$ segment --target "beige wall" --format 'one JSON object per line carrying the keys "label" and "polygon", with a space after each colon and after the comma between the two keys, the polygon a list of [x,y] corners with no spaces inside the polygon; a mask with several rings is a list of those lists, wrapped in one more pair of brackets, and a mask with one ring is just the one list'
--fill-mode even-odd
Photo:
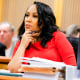
{"label": "beige wall", "polygon": [[[79,24],[80,26],[80,11],[79,6],[80,0],[75,1],[77,0],[37,0],[35,1],[40,1],[45,3],[51,6],[52,9],[56,16],[57,21],[57,25],[61,28],[66,30],[68,25],[73,24]],[[3,10],[2,14],[3,12],[2,17],[2,21],[8,21],[12,23],[15,27],[15,31],[17,34],[17,31],[23,19],[24,14],[26,10],[33,2],[34,1],[36,0],[3,0]]]}
{"label": "beige wall", "polygon": [[2,17],[3,5],[3,0],[0,0],[0,23],[2,21]]}
{"label": "beige wall", "polygon": [[[34,1],[36,1],[34,0],[4,0],[4,5],[3,3],[4,8],[3,6],[3,12],[2,21],[8,21],[12,23],[15,27],[15,31],[17,34],[17,31],[23,19],[24,14],[26,10],[33,2]],[[35,0],[37,1],[45,2],[45,3],[50,5],[52,8],[53,9],[54,8],[53,4],[54,6],[54,2],[55,0]]]}
{"label": "beige wall", "polygon": [[80,0],[64,0],[63,8],[62,17],[62,23],[61,24],[63,25],[61,25],[63,29],[65,29],[66,30],[68,26],[72,24],[76,24],[80,25]]}

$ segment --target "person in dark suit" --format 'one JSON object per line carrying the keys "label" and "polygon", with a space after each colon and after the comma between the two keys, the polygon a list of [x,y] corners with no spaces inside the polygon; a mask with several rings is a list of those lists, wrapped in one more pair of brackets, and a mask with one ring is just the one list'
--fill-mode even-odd
{"label": "person in dark suit", "polygon": [[0,42],[0,56],[5,56],[5,52],[6,46]]}
{"label": "person in dark suit", "polygon": [[74,25],[70,25],[67,30],[66,33],[67,38],[73,47],[75,53],[76,61],[77,59],[78,48],[78,44],[80,32],[80,25],[78,25],[72,24]]}
{"label": "person in dark suit", "polygon": [[78,48],[78,44],[79,38],[69,37],[67,37],[67,38],[73,47],[75,53],[76,61],[77,59]]}

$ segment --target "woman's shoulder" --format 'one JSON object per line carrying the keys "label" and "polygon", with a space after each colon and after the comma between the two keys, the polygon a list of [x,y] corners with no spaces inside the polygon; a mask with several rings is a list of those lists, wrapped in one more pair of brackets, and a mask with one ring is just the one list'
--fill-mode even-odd
{"label": "woman's shoulder", "polygon": [[56,37],[65,37],[67,36],[63,33],[59,31],[57,31],[53,33],[53,36]]}

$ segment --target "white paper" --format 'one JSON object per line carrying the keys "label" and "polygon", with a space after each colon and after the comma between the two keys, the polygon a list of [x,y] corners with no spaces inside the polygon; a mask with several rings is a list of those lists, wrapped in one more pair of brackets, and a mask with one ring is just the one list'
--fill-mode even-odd
{"label": "white paper", "polygon": [[[62,69],[62,67],[67,66],[62,62],[58,62],[45,59],[36,57],[30,58],[22,57],[22,59],[27,59],[25,60],[19,60],[22,62],[29,62],[31,64],[29,65],[28,66],[29,66],[32,67],[55,67],[59,69]],[[24,65],[24,64],[21,66],[27,66],[28,65]]]}
{"label": "white paper", "polygon": [[25,74],[21,77],[28,78],[35,79],[48,80],[58,80],[59,73],[58,73],[55,75],[49,75],[37,73],[32,73],[30,72],[26,73],[28,72],[24,73]]}
{"label": "white paper", "polygon": [[[49,60],[36,57],[31,58],[27,58],[23,57],[20,59],[26,59],[21,61],[22,62],[28,62],[31,64],[29,65],[22,64],[21,66],[30,67],[40,67],[47,68],[51,68],[55,67],[57,69],[63,69],[65,66],[65,80],[80,80],[80,70],[77,69],[77,66],[66,65],[65,63],[61,62],[57,62]],[[48,75],[47,75],[36,73],[25,72],[23,77],[27,77],[28,78],[33,77],[31,78],[37,79],[50,80],[58,80],[60,72],[59,72],[55,75],[50,75],[52,76]]]}

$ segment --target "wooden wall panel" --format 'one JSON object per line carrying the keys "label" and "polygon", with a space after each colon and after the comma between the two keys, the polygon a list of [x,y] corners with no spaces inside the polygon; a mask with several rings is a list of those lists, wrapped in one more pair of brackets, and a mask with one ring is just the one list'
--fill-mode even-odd
{"label": "wooden wall panel", "polygon": [[26,2],[25,1],[27,0],[4,0],[3,14],[3,19],[2,17],[3,20],[1,21],[7,21],[12,23],[15,27],[15,33],[17,33],[17,30],[21,23],[26,9]]}
{"label": "wooden wall panel", "polygon": [[55,0],[55,4],[54,7],[56,19],[56,23],[60,29],[61,27],[62,23],[61,25],[62,20],[62,16],[63,8],[63,4],[64,0]]}
{"label": "wooden wall panel", "polygon": [[4,0],[4,4],[3,7],[4,5],[3,10],[3,16],[2,21],[8,21],[12,23],[15,27],[15,32],[16,34],[19,27],[20,26],[23,19],[24,14],[26,10],[33,2],[34,1],[39,1],[44,2],[52,7],[53,10],[54,6],[53,8],[54,2],[55,0]]}
{"label": "wooden wall panel", "polygon": [[65,29],[66,31],[67,27],[68,26],[72,24],[76,24],[80,25],[80,10],[79,3],[80,5],[80,0],[75,1],[77,0],[59,0],[61,1],[57,0],[3,0],[3,8],[2,21],[8,21],[12,23],[15,27],[15,33],[17,33],[17,31],[23,19],[24,14],[26,10],[33,2],[34,1],[40,1],[45,3],[51,6],[52,9],[56,16],[57,20],[58,27],[59,25],[61,29]]}
{"label": "wooden wall panel", "polygon": [[3,0],[0,0],[0,23],[2,21],[2,17],[3,5]]}
{"label": "wooden wall panel", "polygon": [[80,3],[80,0],[64,0],[63,8],[63,12],[62,16],[63,14],[62,19],[62,28],[66,30],[68,26],[72,24],[76,24],[80,25],[80,5],[79,7]]}

